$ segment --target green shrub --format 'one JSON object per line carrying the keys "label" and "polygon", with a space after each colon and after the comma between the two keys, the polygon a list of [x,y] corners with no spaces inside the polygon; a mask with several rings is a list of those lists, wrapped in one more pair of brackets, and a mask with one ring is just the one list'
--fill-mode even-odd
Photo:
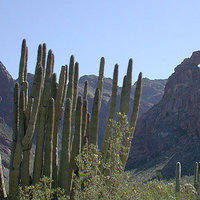
{"label": "green shrub", "polygon": [[65,200],[70,198],[65,196],[64,195],[64,191],[59,188],[55,189],[52,189],[51,186],[52,181],[48,178],[47,177],[43,177],[38,184],[24,187],[25,188],[19,187],[19,194],[18,199],[21,200],[50,200],[55,196],[57,196],[58,200]]}

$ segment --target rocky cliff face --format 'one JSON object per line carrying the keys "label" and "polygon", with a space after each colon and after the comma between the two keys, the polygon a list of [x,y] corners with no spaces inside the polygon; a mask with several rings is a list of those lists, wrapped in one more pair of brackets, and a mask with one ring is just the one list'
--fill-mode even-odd
{"label": "rocky cliff face", "polygon": [[174,177],[175,162],[181,161],[183,165],[183,174],[188,174],[193,173],[193,166],[195,161],[199,161],[200,153],[199,145],[200,137],[200,69],[198,66],[200,63],[200,51],[198,51],[193,53],[191,57],[186,59],[179,65],[175,68],[175,72],[170,76],[166,84],[163,97],[159,103],[152,107],[149,111],[142,115],[138,121],[129,158],[127,165],[127,169],[138,168],[149,168],[167,160],[167,164],[165,164],[161,170],[163,177]]}
{"label": "rocky cliff face", "polygon": [[12,125],[12,121],[13,103],[13,98],[14,84],[14,80],[7,70],[6,69],[4,65],[3,65],[1,61],[0,62],[0,116],[3,117],[6,123],[11,126]]}

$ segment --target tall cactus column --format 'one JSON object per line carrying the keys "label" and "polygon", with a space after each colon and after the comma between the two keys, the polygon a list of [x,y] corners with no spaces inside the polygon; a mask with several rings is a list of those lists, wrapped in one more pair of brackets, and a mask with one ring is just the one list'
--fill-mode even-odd
{"label": "tall cactus column", "polygon": [[[53,51],[49,50],[48,55],[46,70],[45,76],[44,85],[41,97],[40,107],[38,115],[37,126],[37,141],[35,155],[33,174],[33,184],[38,183],[42,175],[43,161],[43,155],[44,143],[46,124],[46,117],[48,102],[49,99],[51,94],[51,79],[53,71],[52,58],[52,52]],[[45,63],[43,60],[43,64]],[[45,69],[44,65],[43,68]]]}
{"label": "tall cactus column", "polygon": [[[66,104],[64,118],[64,122],[62,134],[62,147],[60,159],[60,164],[58,180],[58,184],[61,188],[65,189],[66,194],[69,195],[70,191],[71,183],[71,178],[67,178],[69,175],[71,169],[70,168],[70,160],[71,150],[70,143],[72,135],[71,134],[71,121],[72,115],[71,117],[72,108],[72,104],[71,99],[68,98],[66,101]],[[64,176],[65,178],[63,178]]]}
{"label": "tall cactus column", "polygon": [[56,97],[55,104],[55,118],[54,125],[53,142],[53,158],[52,162],[53,166],[53,172],[52,176],[53,180],[53,187],[55,188],[57,187],[58,171],[58,135],[60,127],[60,123],[62,115],[63,109],[62,111],[63,106],[62,104],[63,94],[65,94],[64,89],[66,88],[65,86],[66,82],[65,80],[67,77],[66,71],[66,67],[64,66],[62,66],[60,75],[59,80],[59,84]]}
{"label": "tall cactus column", "polygon": [[110,108],[109,113],[108,120],[104,135],[102,146],[102,155],[104,159],[104,163],[106,158],[106,156],[105,156],[108,151],[109,145],[109,141],[108,141],[111,136],[111,133],[108,125],[109,121],[110,120],[114,119],[115,115],[116,103],[117,95],[118,79],[118,65],[116,64],[114,69],[112,85],[112,91],[110,103]]}
{"label": "tall cactus column", "polygon": [[[22,47],[22,52],[20,61],[19,80],[18,78],[20,84],[19,86],[17,82],[15,86],[14,105],[14,114],[13,135],[12,152],[10,168],[9,194],[9,199],[16,199],[18,188],[18,184],[19,186],[21,180],[21,184],[29,184],[29,158],[35,127],[40,99],[41,89],[43,81],[43,69],[40,62],[37,63],[36,68],[36,72],[34,78],[34,83],[31,90],[31,96],[28,101],[27,90],[28,92],[28,85],[26,81],[27,74],[27,49],[25,40],[23,40]],[[20,86],[21,85],[21,93],[20,90]]]}
{"label": "tall cactus column", "polygon": [[1,155],[0,156],[0,199],[4,199],[8,197],[7,196],[4,182],[3,170],[2,166],[2,162]]}
{"label": "tall cactus column", "polygon": [[178,162],[176,164],[176,185],[175,192],[180,192],[180,188],[181,174],[181,164],[182,163]]}
{"label": "tall cactus column", "polygon": [[121,158],[122,163],[124,167],[125,167],[127,159],[128,159],[130,149],[132,140],[133,138],[134,133],[137,119],[138,115],[139,108],[141,95],[142,83],[142,73],[140,73],[138,77],[138,78],[135,91],[134,100],[133,108],[131,116],[130,127],[131,130],[130,135],[126,135],[123,144],[123,150],[124,150],[122,155]]}

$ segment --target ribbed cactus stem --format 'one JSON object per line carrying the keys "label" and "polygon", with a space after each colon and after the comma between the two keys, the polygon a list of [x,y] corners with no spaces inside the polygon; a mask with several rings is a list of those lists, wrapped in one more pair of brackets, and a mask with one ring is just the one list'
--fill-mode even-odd
{"label": "ribbed cactus stem", "polygon": [[27,81],[25,81],[24,83],[23,81],[22,88],[23,92],[24,91],[25,105],[24,105],[26,110],[28,103],[28,89],[29,85]]}
{"label": "ribbed cactus stem", "polygon": [[195,162],[194,176],[194,187],[198,190],[200,185],[199,184],[199,162]]}
{"label": "ribbed cactus stem", "polygon": [[109,147],[109,143],[108,140],[111,135],[111,131],[110,133],[108,122],[109,124],[109,120],[114,119],[115,115],[116,101],[117,97],[118,77],[118,65],[116,64],[114,69],[112,85],[112,91],[110,104],[110,108],[109,113],[108,120],[104,135],[102,146],[102,154],[104,157],[107,152]]}
{"label": "ribbed cactus stem", "polygon": [[91,117],[90,113],[87,113],[87,122],[86,131],[86,135],[87,141],[89,138],[90,129],[91,121]]}
{"label": "ribbed cactus stem", "polygon": [[131,90],[132,78],[132,59],[130,59],[128,65],[127,73],[125,77],[124,75],[123,85],[121,93],[120,106],[120,112],[123,113],[127,115],[129,108],[130,94]]}
{"label": "ribbed cactus stem", "polygon": [[135,128],[136,123],[138,115],[139,108],[141,95],[142,87],[142,74],[140,71],[140,74],[139,74],[137,82],[135,91],[134,100],[133,108],[131,118],[130,127],[134,127]]}
{"label": "ribbed cactus stem", "polygon": [[128,114],[127,113],[128,109],[127,102],[129,105],[129,101],[126,101],[126,97],[125,95],[127,91],[127,75],[125,75],[123,79],[123,83],[121,92],[120,105],[120,113]]}
{"label": "ribbed cactus stem", "polygon": [[24,75],[24,82],[28,81],[27,80],[27,70],[28,56],[28,48],[26,45],[26,55],[25,62]]}
{"label": "ribbed cactus stem", "polygon": [[42,48],[42,53],[43,51],[42,57],[42,61],[43,71],[45,71],[46,57],[46,45],[47,44],[43,43]]}
{"label": "ribbed cactus stem", "polygon": [[89,135],[88,141],[89,145],[92,144],[97,146],[98,142],[97,143],[98,137],[99,120],[100,105],[99,107],[100,103],[100,90],[97,88],[95,92],[94,100],[93,104],[91,120]]}
{"label": "ribbed cactus stem", "polygon": [[82,137],[85,137],[86,135],[87,121],[88,106],[88,102],[89,101],[85,100],[83,102],[83,107],[82,122],[82,132],[81,130],[82,134]]}
{"label": "ribbed cactus stem", "polygon": [[55,100],[56,100],[57,92],[57,77],[55,73],[53,73],[51,79],[51,97]]}
{"label": "ribbed cactus stem", "polygon": [[[100,97],[100,101],[101,100],[103,88],[103,83],[104,73],[105,59],[103,56],[100,61],[99,75],[97,84],[97,88],[99,89],[100,96],[99,94]],[[101,106],[101,101],[100,104]]]}
{"label": "ribbed cactus stem", "polygon": [[[63,188],[65,191],[67,195],[69,195],[71,183],[71,179],[69,175],[70,169],[70,158],[71,144],[70,146],[71,138],[71,120],[72,104],[71,100],[69,98],[66,100],[66,104],[64,118],[64,123],[62,133],[62,147],[60,159],[60,166],[58,180],[59,187]],[[66,178],[63,178],[64,177]]]}
{"label": "ribbed cactus stem", "polygon": [[53,138],[54,122],[55,110],[55,106],[54,99],[52,98],[49,99],[47,115],[46,126],[46,138],[45,147],[44,162],[43,175],[48,177],[51,178],[52,178],[52,162],[53,144]]}
{"label": "ribbed cactus stem", "polygon": [[26,58],[27,60],[26,55],[26,51],[27,53],[26,46],[26,40],[24,39],[22,43],[21,51],[21,55],[19,69],[19,76],[18,78],[20,85],[25,81],[24,77],[24,73],[26,65]]}
{"label": "ribbed cactus stem", "polygon": [[48,53],[47,59],[47,63],[45,77],[45,81],[48,81],[46,79],[52,78],[51,77],[53,73],[53,60],[52,53],[53,55],[52,50],[49,50]]}
{"label": "ribbed cactus stem", "polygon": [[70,98],[73,103],[73,97],[74,83],[74,58],[73,54],[70,58],[69,71],[69,79],[67,91],[67,98]]}
{"label": "ribbed cactus stem", "polygon": [[[34,87],[35,93],[34,91],[35,96],[34,97],[33,96],[34,100],[32,108],[32,111],[30,117],[29,123],[27,128],[26,133],[22,141],[22,144],[25,149],[26,149],[26,146],[29,146],[31,141],[32,141],[35,129],[36,122],[38,111],[39,106],[40,102],[41,92],[43,80],[43,68],[40,66],[37,70],[35,76],[35,89]],[[33,90],[33,85],[32,88]]]}
{"label": "ribbed cactus stem", "polygon": [[180,188],[181,176],[181,164],[182,163],[178,162],[176,164],[176,185],[175,192],[180,192]]}
{"label": "ribbed cactus stem", "polygon": [[25,134],[25,121],[24,117],[25,105],[25,95],[23,90],[22,89],[20,93],[19,106],[19,128],[18,139],[17,137],[18,141],[21,141],[23,138]]}
{"label": "ribbed cactus stem", "polygon": [[13,155],[15,151],[17,140],[19,128],[19,98],[20,94],[19,83],[17,82],[15,83],[14,92],[14,97],[13,114],[13,130],[12,141],[11,150],[10,167],[10,174],[8,175],[11,175],[13,164]]}
{"label": "ribbed cactus stem", "polygon": [[76,156],[80,153],[81,149],[81,142],[82,138],[81,134],[82,120],[82,98],[80,95],[77,100],[76,112],[75,121],[75,132],[73,142],[72,149],[71,158],[70,160],[72,169],[75,171],[77,170],[77,165],[76,167],[75,160]]}
{"label": "ribbed cactus stem", "polygon": [[59,80],[59,84],[58,88],[57,93],[55,104],[55,120],[54,125],[53,142],[53,162],[52,160],[53,166],[53,172],[52,177],[54,181],[53,182],[53,187],[55,188],[57,187],[58,169],[58,136],[60,125],[60,123],[62,115],[62,102],[63,94],[65,86],[64,87],[65,82],[66,70],[65,66],[62,66],[60,75]]}
{"label": "ribbed cactus stem", "polygon": [[41,44],[38,46],[37,60],[35,72],[36,72],[37,68],[38,65],[41,64],[41,66],[44,70],[42,63],[43,55],[43,48]]}
{"label": "ribbed cactus stem", "polygon": [[20,142],[18,141],[17,141],[15,150],[13,154],[13,159],[12,168],[10,170],[10,174],[9,178],[10,176],[9,183],[9,197],[12,199],[16,199],[18,192],[18,188],[20,181],[19,183],[20,179],[20,166],[22,159],[22,146]]}
{"label": "ribbed cactus stem", "polygon": [[75,111],[76,105],[78,92],[79,76],[79,65],[77,61],[75,64],[74,80],[73,97],[72,113],[72,123],[74,120]]}
{"label": "ribbed cactus stem", "polygon": [[130,134],[126,135],[125,141],[123,143],[123,151],[124,151],[121,157],[121,160],[124,167],[125,167],[127,159],[128,159],[129,152],[130,150],[131,144],[133,137],[136,123],[138,115],[139,108],[141,95],[142,79],[142,73],[140,73],[138,77],[134,98],[133,110],[132,111],[130,125],[131,130]]}
{"label": "ribbed cactus stem", "polygon": [[0,156],[0,199],[7,199],[7,195],[4,182],[3,169],[1,155]]}
{"label": "ribbed cactus stem", "polygon": [[24,188],[24,186],[29,186],[30,182],[29,170],[30,166],[30,148],[29,148],[25,150],[23,150],[23,157],[21,169],[21,184]]}
{"label": "ribbed cactus stem", "polygon": [[43,153],[44,143],[45,133],[46,115],[46,108],[42,106],[40,108],[40,117],[38,131],[37,135],[37,139],[35,155],[34,165],[33,174],[33,182],[34,184],[38,183],[40,179],[42,176],[43,158]]}
{"label": "ribbed cactus stem", "polygon": [[86,100],[87,99],[88,89],[88,81],[86,79],[84,86],[84,91],[83,100]]}
{"label": "ribbed cactus stem", "polygon": [[[65,106],[66,96],[67,92],[67,88],[68,74],[68,65],[65,65],[66,71],[65,81],[64,86],[62,100],[62,105]],[[64,111],[64,106],[63,109]]]}

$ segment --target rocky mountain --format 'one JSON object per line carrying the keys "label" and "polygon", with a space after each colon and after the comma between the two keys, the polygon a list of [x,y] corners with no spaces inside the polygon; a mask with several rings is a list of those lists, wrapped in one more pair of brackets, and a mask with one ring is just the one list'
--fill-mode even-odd
{"label": "rocky mountain", "polygon": [[[157,80],[151,80],[147,78],[143,78],[142,83],[142,95],[140,107],[140,115],[145,112],[149,109],[155,104],[159,102],[163,95],[165,84],[166,84],[166,80],[159,79]],[[103,94],[102,98],[100,114],[99,135],[99,146],[101,149],[101,144],[103,139],[103,135],[105,130],[106,125],[108,116],[109,106],[112,88],[112,79],[108,78],[104,78],[103,89]],[[90,75],[88,76],[84,76],[80,78],[79,83],[79,94],[83,95],[84,84],[87,79],[88,81],[88,98],[89,112],[91,113],[92,110],[93,100],[94,95],[98,78],[98,77],[94,75]],[[130,108],[133,108],[134,93],[136,85],[135,83],[132,87],[131,93],[131,97]],[[118,87],[118,92],[117,101],[116,112],[119,112],[120,97],[121,91],[121,87]],[[131,110],[129,110],[129,117],[131,114]]]}
{"label": "rocky mountain", "polygon": [[[3,156],[3,163],[6,171],[5,175],[7,180],[9,161],[10,152],[12,129],[11,131],[12,122],[13,100],[13,94],[15,81],[6,69],[4,65],[0,61],[0,138],[1,136],[0,145],[0,152]],[[140,109],[140,114],[148,110],[162,98],[166,81],[167,80],[152,80],[145,78],[143,80],[143,86],[142,99]],[[105,129],[109,107],[109,103],[111,95],[112,85],[112,79],[108,78],[104,78],[103,94],[100,115],[99,142],[99,146],[101,146],[101,142],[103,138],[103,134]],[[83,95],[84,84],[87,79],[88,83],[88,100],[89,110],[91,113],[93,103],[93,99],[96,87],[98,77],[94,75],[85,75],[80,78],[79,83],[79,94]],[[33,74],[28,73],[27,77],[30,87],[33,82]],[[118,87],[118,93],[117,106],[119,109],[120,95],[121,91],[121,87]],[[134,97],[135,83],[132,87],[131,95],[131,99],[133,102]],[[8,124],[9,126],[5,125]],[[132,108],[132,102],[131,105]]]}
{"label": "rocky mountain", "polygon": [[140,117],[137,123],[135,134],[133,140],[129,158],[126,169],[132,169],[141,170],[148,169],[154,166],[162,166],[159,170],[162,177],[167,178],[174,177],[175,162],[180,161],[182,164],[182,174],[193,174],[194,163],[200,160],[200,84],[200,69],[198,66],[200,63],[200,51],[194,52],[190,58],[184,59],[182,63],[176,67],[174,72],[168,79],[164,90],[164,94],[161,100]]}
{"label": "rocky mountain", "polygon": [[13,103],[13,97],[14,85],[15,81],[6,69],[2,62],[0,60],[0,117],[3,117],[7,124],[10,126],[12,125],[12,121]]}

